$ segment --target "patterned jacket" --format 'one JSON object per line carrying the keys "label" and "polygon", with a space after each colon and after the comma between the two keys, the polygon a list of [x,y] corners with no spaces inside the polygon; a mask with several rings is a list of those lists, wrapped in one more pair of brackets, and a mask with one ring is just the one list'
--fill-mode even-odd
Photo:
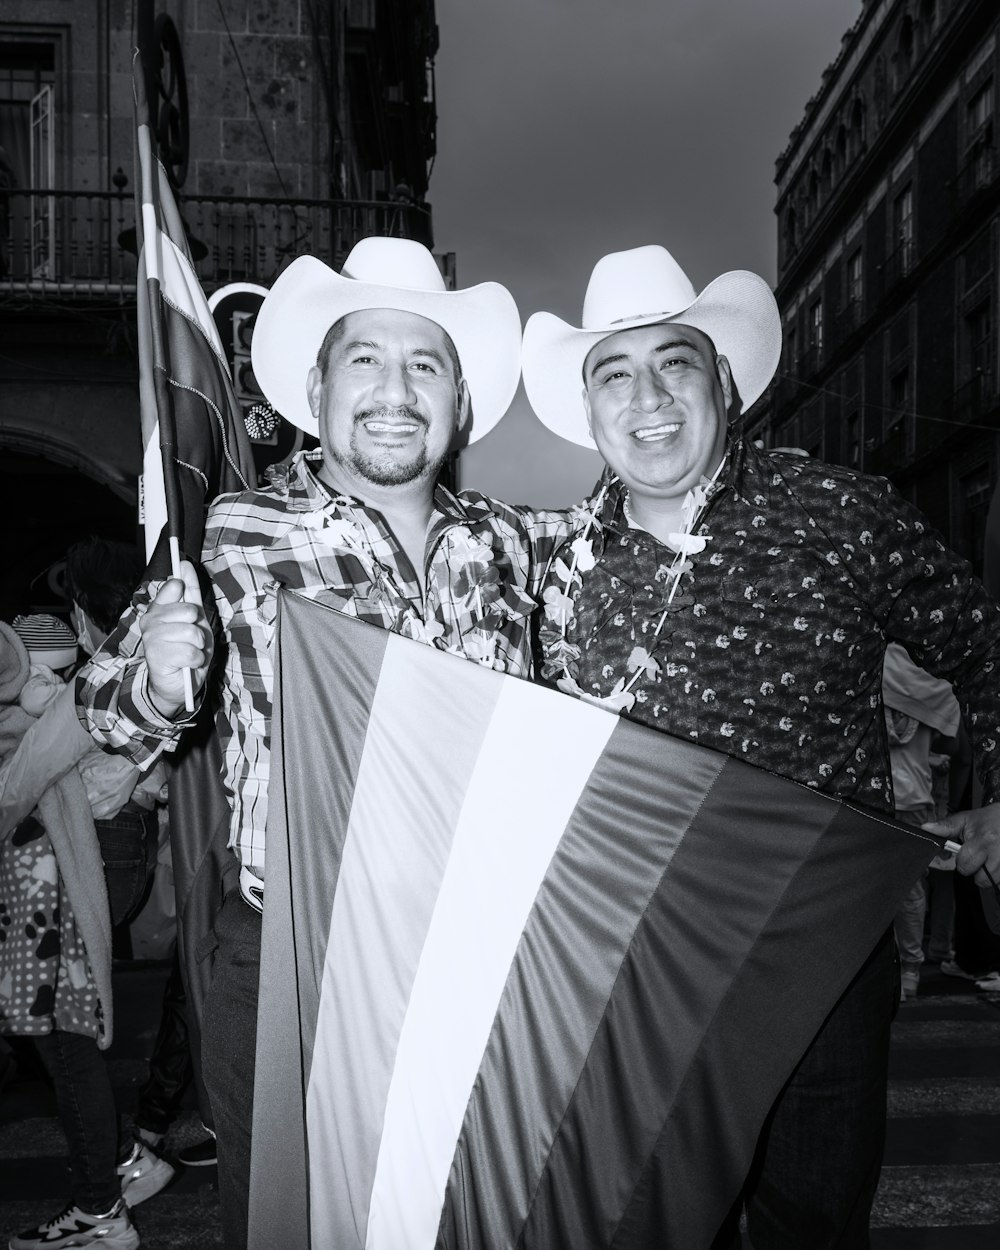
{"label": "patterned jacket", "polygon": [[[1000,612],[966,562],[953,553],[888,481],[802,457],[763,453],[739,439],[730,447],[726,465],[693,532],[708,539],[704,550],[690,557],[657,643],[650,642],[663,608],[671,551],[642,529],[630,528],[623,511],[625,487],[613,478],[591,534],[597,564],[571,592],[576,612],[568,624],[569,670],[585,693],[606,697],[624,676],[636,646],[650,649],[653,658],[635,687],[631,718],[725,752],[800,782],[880,810],[892,811],[892,788],[881,693],[882,660],[888,641],[898,641],[921,667],[953,684],[971,728],[987,803],[1000,798]],[[550,650],[544,672],[557,676],[562,656]],[[566,588],[552,571],[547,585]],[[552,643],[551,625],[542,632]]]}

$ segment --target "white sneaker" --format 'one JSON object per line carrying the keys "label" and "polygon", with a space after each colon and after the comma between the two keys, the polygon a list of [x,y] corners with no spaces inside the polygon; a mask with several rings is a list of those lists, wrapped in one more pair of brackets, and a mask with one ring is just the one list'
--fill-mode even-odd
{"label": "white sneaker", "polygon": [[52,1219],[12,1237],[9,1243],[10,1250],[61,1250],[70,1248],[99,1246],[109,1250],[138,1250],[140,1239],[137,1231],[131,1221],[126,1203],[121,1198],[107,1214],[88,1214],[73,1204]]}
{"label": "white sneaker", "polygon": [[129,1207],[134,1207],[162,1190],[175,1175],[175,1168],[144,1143],[136,1142],[127,1158],[117,1165],[117,1172],[121,1179],[122,1196]]}
{"label": "white sneaker", "polygon": [[976,974],[965,971],[955,960],[944,960],[940,966],[940,971],[946,975],[972,981],[977,979]]}

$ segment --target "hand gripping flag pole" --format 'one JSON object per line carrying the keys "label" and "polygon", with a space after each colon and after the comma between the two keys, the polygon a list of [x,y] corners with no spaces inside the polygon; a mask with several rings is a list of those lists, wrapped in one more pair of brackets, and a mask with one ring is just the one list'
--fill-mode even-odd
{"label": "hand gripping flag pole", "polygon": [[[215,322],[191,260],[184,227],[167,175],[156,156],[149,111],[143,50],[133,57],[133,82],[136,117],[136,209],[139,255],[137,312],[140,365],[140,405],[144,450],[144,496],[147,561],[162,533],[167,537],[171,576],[180,577],[181,552],[196,559],[201,549],[205,505],[222,492],[247,489],[255,477],[251,448]],[[190,713],[194,707],[190,671],[185,669],[185,706]]]}
{"label": "hand gripping flag pole", "polygon": [[[147,336],[140,335],[140,370],[147,364],[153,380],[156,425],[158,429],[166,530],[169,548],[171,576],[180,578],[182,523],[180,496],[176,475],[176,431],[166,358],[166,348],[161,309],[162,236],[157,212],[159,169],[153,150],[142,54],[137,50],[133,62],[133,82],[135,102],[139,177],[136,181],[137,207],[137,227],[140,261],[140,285],[144,276]],[[191,671],[184,668],[184,698],[186,711],[195,710]],[[146,516],[147,535],[154,531],[148,510]],[[143,305],[143,295],[139,292],[138,303]]]}

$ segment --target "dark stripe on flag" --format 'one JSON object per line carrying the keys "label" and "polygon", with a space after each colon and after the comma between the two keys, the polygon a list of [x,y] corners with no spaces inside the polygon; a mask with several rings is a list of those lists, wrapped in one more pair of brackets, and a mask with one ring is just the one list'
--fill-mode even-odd
{"label": "dark stripe on flag", "polygon": [[[726,757],[646,732],[635,735],[621,722],[582,791],[530,917],[504,993],[463,1128],[449,1186],[451,1195],[461,1195],[461,1206],[446,1205],[439,1244],[470,1249],[516,1244],[568,1105],[585,1066],[638,922],[658,887],[665,869],[724,763]],[[668,775],[662,773],[664,745],[675,754],[677,769]],[[572,1201],[586,1202],[586,1194],[574,1193]]]}
{"label": "dark stripe on flag", "polygon": [[[265,900],[262,927],[262,960],[253,1123],[253,1174],[268,1183],[251,1185],[250,1208],[251,1245],[309,1247],[308,1162],[305,1107],[329,925],[357,770],[363,750],[367,719],[388,634],[375,629],[342,631],[343,664],[336,683],[331,681],[326,652],[318,643],[315,616],[288,610],[289,596],[279,593],[268,813]],[[310,845],[289,850],[289,829],[308,832]],[[345,698],[343,680],[353,681],[353,699]]]}
{"label": "dark stripe on flag", "polygon": [[[518,1245],[635,1248],[654,1245],[687,1250],[709,1246],[745,1179],[761,1126],[776,1097],[831,1008],[886,929],[902,896],[933,854],[933,847],[910,831],[733,760],[728,760],[674,856],[640,925],[566,1117]],[[634,726],[622,725],[613,749],[644,750]],[[661,790],[663,773],[650,783],[668,804],[671,789]]]}

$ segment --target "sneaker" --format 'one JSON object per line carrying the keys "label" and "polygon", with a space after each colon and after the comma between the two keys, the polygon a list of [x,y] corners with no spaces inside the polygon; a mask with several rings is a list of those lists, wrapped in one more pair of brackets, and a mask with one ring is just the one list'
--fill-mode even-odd
{"label": "sneaker", "polygon": [[940,971],[946,975],[972,981],[977,980],[977,974],[968,972],[963,969],[953,960],[944,960],[940,966]]}
{"label": "sneaker", "polygon": [[977,979],[975,983],[978,989],[991,992],[1000,992],[1000,972],[994,971],[985,976]]}
{"label": "sneaker", "polygon": [[110,1250],[136,1250],[140,1245],[140,1237],[131,1221],[125,1201],[120,1199],[107,1214],[89,1214],[72,1204],[54,1218],[11,1238],[9,1244],[10,1250],[59,1250],[63,1248],[100,1246]]}
{"label": "sneaker", "polygon": [[175,1169],[144,1143],[135,1142],[127,1158],[117,1165],[117,1172],[121,1179],[122,1196],[127,1206],[134,1207],[162,1190],[175,1175]]}
{"label": "sneaker", "polygon": [[918,990],[920,975],[919,966],[903,965],[901,972],[901,996],[902,1000],[915,997]]}
{"label": "sneaker", "polygon": [[132,1127],[132,1133],[135,1139],[151,1147],[155,1151],[159,1151],[163,1143],[165,1136],[164,1132],[159,1132],[136,1125]]}
{"label": "sneaker", "polygon": [[177,1155],[178,1161],[184,1165],[190,1167],[216,1166],[217,1162],[217,1151],[216,1140],[213,1135],[209,1135],[205,1139],[179,1151]]}

